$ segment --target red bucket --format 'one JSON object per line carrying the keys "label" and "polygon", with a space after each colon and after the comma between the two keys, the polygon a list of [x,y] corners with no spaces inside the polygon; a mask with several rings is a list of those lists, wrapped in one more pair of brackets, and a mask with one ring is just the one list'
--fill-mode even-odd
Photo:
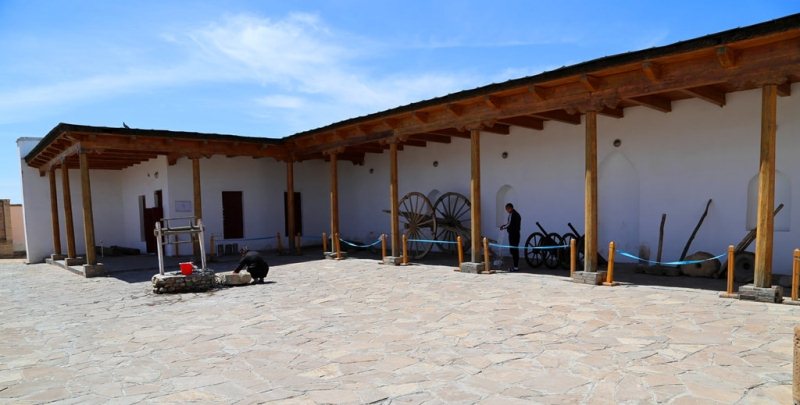
{"label": "red bucket", "polygon": [[191,275],[193,271],[193,266],[192,262],[183,262],[179,263],[181,273],[184,275]]}

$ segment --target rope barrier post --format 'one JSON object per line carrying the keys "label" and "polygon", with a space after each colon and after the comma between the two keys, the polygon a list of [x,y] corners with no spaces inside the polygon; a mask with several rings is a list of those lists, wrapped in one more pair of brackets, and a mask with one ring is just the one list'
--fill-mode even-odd
{"label": "rope barrier post", "polygon": [[483,239],[484,261],[484,272],[487,273],[491,273],[491,265],[489,251],[488,244],[488,240],[485,236]]}
{"label": "rope barrier post", "polygon": [[335,237],[334,241],[336,253],[336,260],[341,260],[341,251],[339,235],[337,232],[334,236]]}
{"label": "rope barrier post", "polygon": [[381,237],[381,260],[385,265],[385,259],[387,250],[386,241],[386,234],[382,232]]}
{"label": "rope barrier post", "polygon": [[277,235],[277,250],[278,254],[282,254],[283,252],[282,240],[280,232],[278,232]]}
{"label": "rope barrier post", "polygon": [[793,265],[792,282],[791,301],[798,301],[798,284],[800,281],[800,249],[795,249],[793,252]]}
{"label": "rope barrier post", "polygon": [[615,286],[619,284],[615,282],[613,280],[614,265],[616,263],[614,262],[615,250],[615,242],[611,241],[609,244],[608,262],[607,273],[607,278],[603,285],[608,286]]}
{"label": "rope barrier post", "polygon": [[720,297],[725,298],[738,298],[738,294],[733,292],[734,287],[735,249],[733,245],[729,245],[727,252],[727,285],[726,292],[720,293]]}
{"label": "rope barrier post", "polygon": [[323,255],[324,255],[328,252],[327,245],[327,236],[326,232],[322,232],[322,239]]}
{"label": "rope barrier post", "polygon": [[300,232],[295,235],[295,244],[297,256],[302,254],[302,240]]}
{"label": "rope barrier post", "polygon": [[462,263],[463,263],[463,250],[462,237],[458,234],[456,241],[457,239],[458,263],[458,270],[460,271]]}
{"label": "rope barrier post", "polygon": [[571,279],[576,270],[577,266],[577,248],[576,239],[572,238],[570,241],[570,277]]}
{"label": "rope barrier post", "polygon": [[403,242],[402,251],[403,256],[402,261],[402,265],[408,265],[409,261],[408,260],[407,245],[407,241],[408,239],[406,234],[404,233],[402,237],[402,244]]}
{"label": "rope barrier post", "polygon": [[[210,239],[210,256],[215,258],[216,254],[215,243],[215,238],[214,234],[211,234]],[[176,257],[177,255],[177,245],[178,247],[177,243],[175,246],[176,250]],[[177,242],[177,235],[175,235],[176,239]]]}

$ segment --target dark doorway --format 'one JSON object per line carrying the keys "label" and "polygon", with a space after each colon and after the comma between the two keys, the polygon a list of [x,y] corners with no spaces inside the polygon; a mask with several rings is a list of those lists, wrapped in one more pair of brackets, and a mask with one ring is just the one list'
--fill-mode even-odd
{"label": "dark doorway", "polygon": [[[302,227],[301,197],[300,192],[294,192],[294,212],[295,228],[295,232],[302,235],[303,234]],[[285,231],[284,235],[290,236],[288,228],[288,213],[287,196],[287,192],[284,192],[284,215]]]}
{"label": "dark doorway", "polygon": [[222,195],[223,235],[224,239],[238,239],[243,238],[243,216],[242,193],[241,191],[223,191]]}
{"label": "dark doorway", "polygon": [[162,190],[157,190],[154,194],[155,207],[147,208],[144,200],[144,196],[140,196],[140,206],[142,210],[143,230],[147,253],[155,253],[157,246],[156,238],[154,234],[155,224],[163,218],[162,194]]}

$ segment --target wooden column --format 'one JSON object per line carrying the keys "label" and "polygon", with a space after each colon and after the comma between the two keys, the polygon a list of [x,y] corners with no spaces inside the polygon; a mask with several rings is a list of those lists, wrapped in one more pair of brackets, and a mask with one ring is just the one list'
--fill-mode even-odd
{"label": "wooden column", "polygon": [[65,163],[62,163],[62,186],[63,202],[65,217],[65,221],[67,245],[67,258],[76,258],[76,252],[73,221],[71,200],[70,183],[68,169]]}
{"label": "wooden column", "polygon": [[[337,171],[338,161],[336,153],[330,153],[330,189],[331,229],[331,235],[334,236],[339,233],[339,222],[338,199],[338,173]],[[334,247],[336,242],[334,241]]]}
{"label": "wooden column", "polygon": [[398,169],[397,142],[390,142],[390,192],[391,222],[390,226],[391,234],[391,257],[398,257],[399,253],[400,240],[399,219],[399,210],[398,201],[399,197],[398,190]]}
{"label": "wooden column", "polygon": [[61,249],[60,230],[58,210],[56,182],[54,169],[50,169],[48,172],[50,191],[51,218],[52,226],[53,248],[53,254],[61,256],[62,252]]}
{"label": "wooden column", "polygon": [[597,240],[598,210],[597,150],[597,116],[595,111],[587,111],[585,115],[586,120],[585,145],[585,216],[584,272],[597,272],[597,258],[598,244]]}
{"label": "wooden column", "polygon": [[761,144],[759,174],[759,190],[757,214],[756,248],[755,252],[754,277],[754,283],[756,287],[766,288],[771,286],[773,247],[774,225],[775,164],[776,140],[777,85],[773,84],[763,85],[762,94],[761,137]]}
{"label": "wooden column", "polygon": [[87,155],[84,151],[80,151],[79,156],[81,180],[83,216],[84,232],[84,238],[86,250],[86,264],[91,265],[96,265],[95,239],[94,230],[90,180]]}
{"label": "wooden column", "polygon": [[[201,190],[200,167],[199,158],[192,158],[193,189],[194,216],[198,219],[202,219],[202,203]],[[199,259],[200,255],[199,243],[204,243],[204,241],[199,241],[192,244],[193,246],[193,256]]]}
{"label": "wooden column", "polygon": [[480,182],[480,129],[471,129],[471,185],[470,189],[471,207],[471,261],[477,264],[480,260],[482,247],[481,240],[482,236],[481,231],[481,208],[480,197],[481,193]]}
{"label": "wooden column", "polygon": [[293,162],[290,158],[286,163],[287,183],[286,209],[287,217],[287,227],[290,251],[292,251],[296,248],[295,244],[296,228],[295,218],[294,183]]}

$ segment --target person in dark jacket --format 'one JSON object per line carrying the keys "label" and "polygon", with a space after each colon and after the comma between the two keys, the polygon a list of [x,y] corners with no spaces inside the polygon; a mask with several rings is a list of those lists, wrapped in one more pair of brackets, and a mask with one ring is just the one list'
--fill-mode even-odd
{"label": "person in dark jacket", "polygon": [[238,274],[242,269],[246,269],[250,274],[253,279],[252,283],[264,284],[264,279],[267,275],[269,271],[269,266],[265,260],[255,251],[247,251],[245,254],[243,249],[243,254],[237,268],[232,272]]}
{"label": "person in dark jacket", "polygon": [[518,246],[520,241],[521,221],[521,216],[514,208],[513,203],[507,203],[505,208],[509,215],[508,218],[507,223],[501,226],[500,229],[505,229],[508,233],[509,244],[513,248],[509,248],[513,262],[513,266],[510,271],[519,271],[519,251]]}

